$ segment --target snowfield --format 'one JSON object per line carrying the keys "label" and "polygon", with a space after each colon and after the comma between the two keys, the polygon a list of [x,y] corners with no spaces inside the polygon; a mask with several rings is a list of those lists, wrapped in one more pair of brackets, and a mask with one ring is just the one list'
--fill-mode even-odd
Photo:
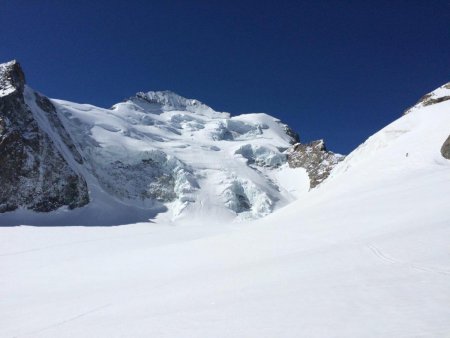
{"label": "snowfield", "polygon": [[[304,171],[299,176],[288,169],[275,178],[297,201],[255,221],[222,222],[223,209],[202,210],[200,202],[186,208],[181,218],[165,217],[163,212],[152,222],[100,227],[39,227],[25,226],[0,228],[0,337],[354,337],[446,337],[450,334],[450,161],[442,157],[440,149],[450,132],[450,100],[427,106],[419,106],[371,137],[336,167],[329,178],[314,190],[305,190]],[[272,150],[241,144],[234,151],[245,161],[257,161],[262,153],[264,161],[277,162]],[[212,186],[194,198],[199,201],[218,195],[216,189],[232,186],[239,179],[231,175],[216,177],[207,173]],[[122,127],[117,119],[117,125],[97,126],[95,132],[98,138]],[[249,183],[246,194],[263,204],[263,199]],[[193,117],[185,113],[180,123],[196,129]],[[189,152],[178,151],[179,157],[189,164]],[[207,124],[199,132],[211,132]],[[77,108],[78,117],[82,116],[81,108]]]}

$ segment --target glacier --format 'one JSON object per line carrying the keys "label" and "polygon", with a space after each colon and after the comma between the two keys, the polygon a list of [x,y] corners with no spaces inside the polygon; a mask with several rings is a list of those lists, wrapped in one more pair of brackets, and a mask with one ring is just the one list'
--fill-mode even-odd
{"label": "glacier", "polygon": [[[305,172],[301,170],[291,171],[288,165],[288,150],[299,141],[297,134],[275,117],[262,113],[257,113],[234,116],[226,112],[218,112],[196,99],[188,99],[170,91],[141,92],[107,109],[90,105],[49,98],[29,87],[25,82],[25,78],[18,61],[1,64],[0,83],[3,104],[0,119],[9,123],[9,129],[3,132],[5,141],[12,130],[23,130],[31,120],[35,128],[47,141],[55,156],[72,176],[64,177],[57,173],[37,177],[35,183],[24,183],[16,188],[19,197],[13,196],[12,189],[4,191],[0,208],[0,225],[32,224],[78,225],[103,224],[115,225],[131,222],[163,219],[167,222],[174,222],[181,218],[192,222],[214,213],[223,222],[257,219],[294,201],[297,197],[279,181],[285,171],[297,181],[305,180]],[[51,191],[57,180],[63,189],[71,187],[64,198]],[[8,111],[13,110],[17,117],[19,108],[28,120],[8,120]],[[13,170],[7,180],[27,179],[32,174],[20,174]],[[41,200],[46,207],[35,207],[26,196]],[[46,186],[44,190],[27,192],[27,187]],[[20,107],[15,106],[16,97],[21,103]],[[36,153],[45,151],[36,145]],[[309,189],[303,184],[296,189]],[[46,211],[45,215],[34,211]],[[27,138],[23,131],[20,137]]]}

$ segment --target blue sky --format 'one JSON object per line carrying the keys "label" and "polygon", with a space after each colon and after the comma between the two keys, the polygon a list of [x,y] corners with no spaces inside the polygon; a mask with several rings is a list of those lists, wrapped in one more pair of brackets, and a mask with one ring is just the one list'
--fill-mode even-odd
{"label": "blue sky", "polygon": [[0,62],[18,58],[25,70],[29,85],[48,96],[107,107],[139,91],[170,89],[186,97],[199,99],[216,109],[237,114],[249,112],[266,112],[279,118],[299,132],[302,142],[324,137],[329,148],[347,154],[372,134],[398,117],[423,94],[450,80],[450,1],[169,1],[0,1]]}

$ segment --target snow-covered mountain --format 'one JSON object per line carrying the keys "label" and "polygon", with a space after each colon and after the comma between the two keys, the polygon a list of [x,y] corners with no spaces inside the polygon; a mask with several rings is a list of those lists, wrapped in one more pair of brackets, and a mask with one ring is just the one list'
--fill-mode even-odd
{"label": "snow-covered mountain", "polygon": [[[83,178],[89,188],[89,204],[72,210],[62,209],[46,214],[22,210],[0,214],[1,221],[16,215],[29,218],[31,224],[56,225],[60,215],[68,214],[82,224],[102,225],[101,219],[109,213],[118,219],[117,224],[148,217],[149,208],[158,204],[171,210],[156,217],[153,223],[145,222],[113,227],[0,227],[0,291],[0,337],[310,337],[314,338],[385,337],[446,337],[450,331],[450,212],[450,83],[428,94],[404,115],[372,136],[344,159],[326,150],[322,141],[296,145],[283,152],[294,141],[283,125],[270,116],[258,114],[233,117],[215,112],[196,101],[187,100],[168,92],[140,94],[107,110],[63,101],[41,99],[40,111],[35,107],[36,92],[24,88],[24,102],[13,93],[16,87],[2,84],[1,107],[19,107],[20,116],[12,120],[11,110],[2,110],[1,149],[12,129],[21,131],[13,139],[38,166],[48,162],[38,161],[42,149],[57,149],[45,152],[50,163],[58,163],[55,174],[58,180],[72,174]],[[265,209],[254,209],[255,205],[268,206],[271,198],[275,206],[296,198],[292,203],[252,222],[226,222],[216,226],[222,219],[265,214]],[[142,190],[137,180],[148,183],[142,173],[152,176],[151,188]],[[54,110],[60,122],[51,124],[47,112]],[[145,195],[139,210],[134,204],[142,191]],[[64,189],[55,189],[56,196],[66,197]],[[78,196],[82,196],[83,179],[79,179]],[[320,184],[310,190],[310,180]]]}
{"label": "snow-covered mountain", "polygon": [[[318,183],[315,178],[307,178],[316,169],[321,172],[320,182],[327,177],[330,170],[342,157],[330,153],[325,157],[315,155],[306,148],[296,152],[290,147],[299,141],[296,133],[276,118],[263,113],[232,116],[228,113],[218,112],[197,100],[184,98],[170,91],[140,93],[107,109],[55,99],[50,99],[28,87],[19,64],[13,61],[0,66],[0,118],[4,126],[1,132],[1,151],[8,160],[2,162],[0,178],[5,188],[0,195],[0,212],[10,212],[0,218],[1,222],[48,222],[48,215],[36,215],[33,211],[52,211],[52,222],[59,224],[108,223],[143,221],[158,215],[167,221],[183,218],[189,222],[209,216],[227,222],[234,219],[254,219],[267,215],[276,209],[286,205]],[[290,160],[294,153],[305,158],[302,163]],[[67,210],[82,207],[78,210]]]}

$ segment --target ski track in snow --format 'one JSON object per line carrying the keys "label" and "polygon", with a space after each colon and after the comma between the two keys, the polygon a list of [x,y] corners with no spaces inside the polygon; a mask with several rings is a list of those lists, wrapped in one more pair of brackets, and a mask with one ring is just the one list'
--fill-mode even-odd
{"label": "ski track in snow", "polygon": [[14,338],[17,338],[29,336],[33,337],[33,335],[42,333],[43,332],[62,326],[66,324],[77,320],[81,318],[102,310],[106,308],[111,306],[113,304],[107,304],[100,306],[74,316],[62,321],[59,321],[55,323],[36,330],[19,335],[14,336]]}
{"label": "ski track in snow", "polygon": [[437,268],[429,267],[412,263],[394,258],[390,255],[386,254],[386,253],[376,246],[372,244],[367,246],[374,255],[381,260],[390,264],[396,264],[404,266],[413,269],[429,273],[435,273],[445,275],[450,275],[450,270],[446,270]]}

